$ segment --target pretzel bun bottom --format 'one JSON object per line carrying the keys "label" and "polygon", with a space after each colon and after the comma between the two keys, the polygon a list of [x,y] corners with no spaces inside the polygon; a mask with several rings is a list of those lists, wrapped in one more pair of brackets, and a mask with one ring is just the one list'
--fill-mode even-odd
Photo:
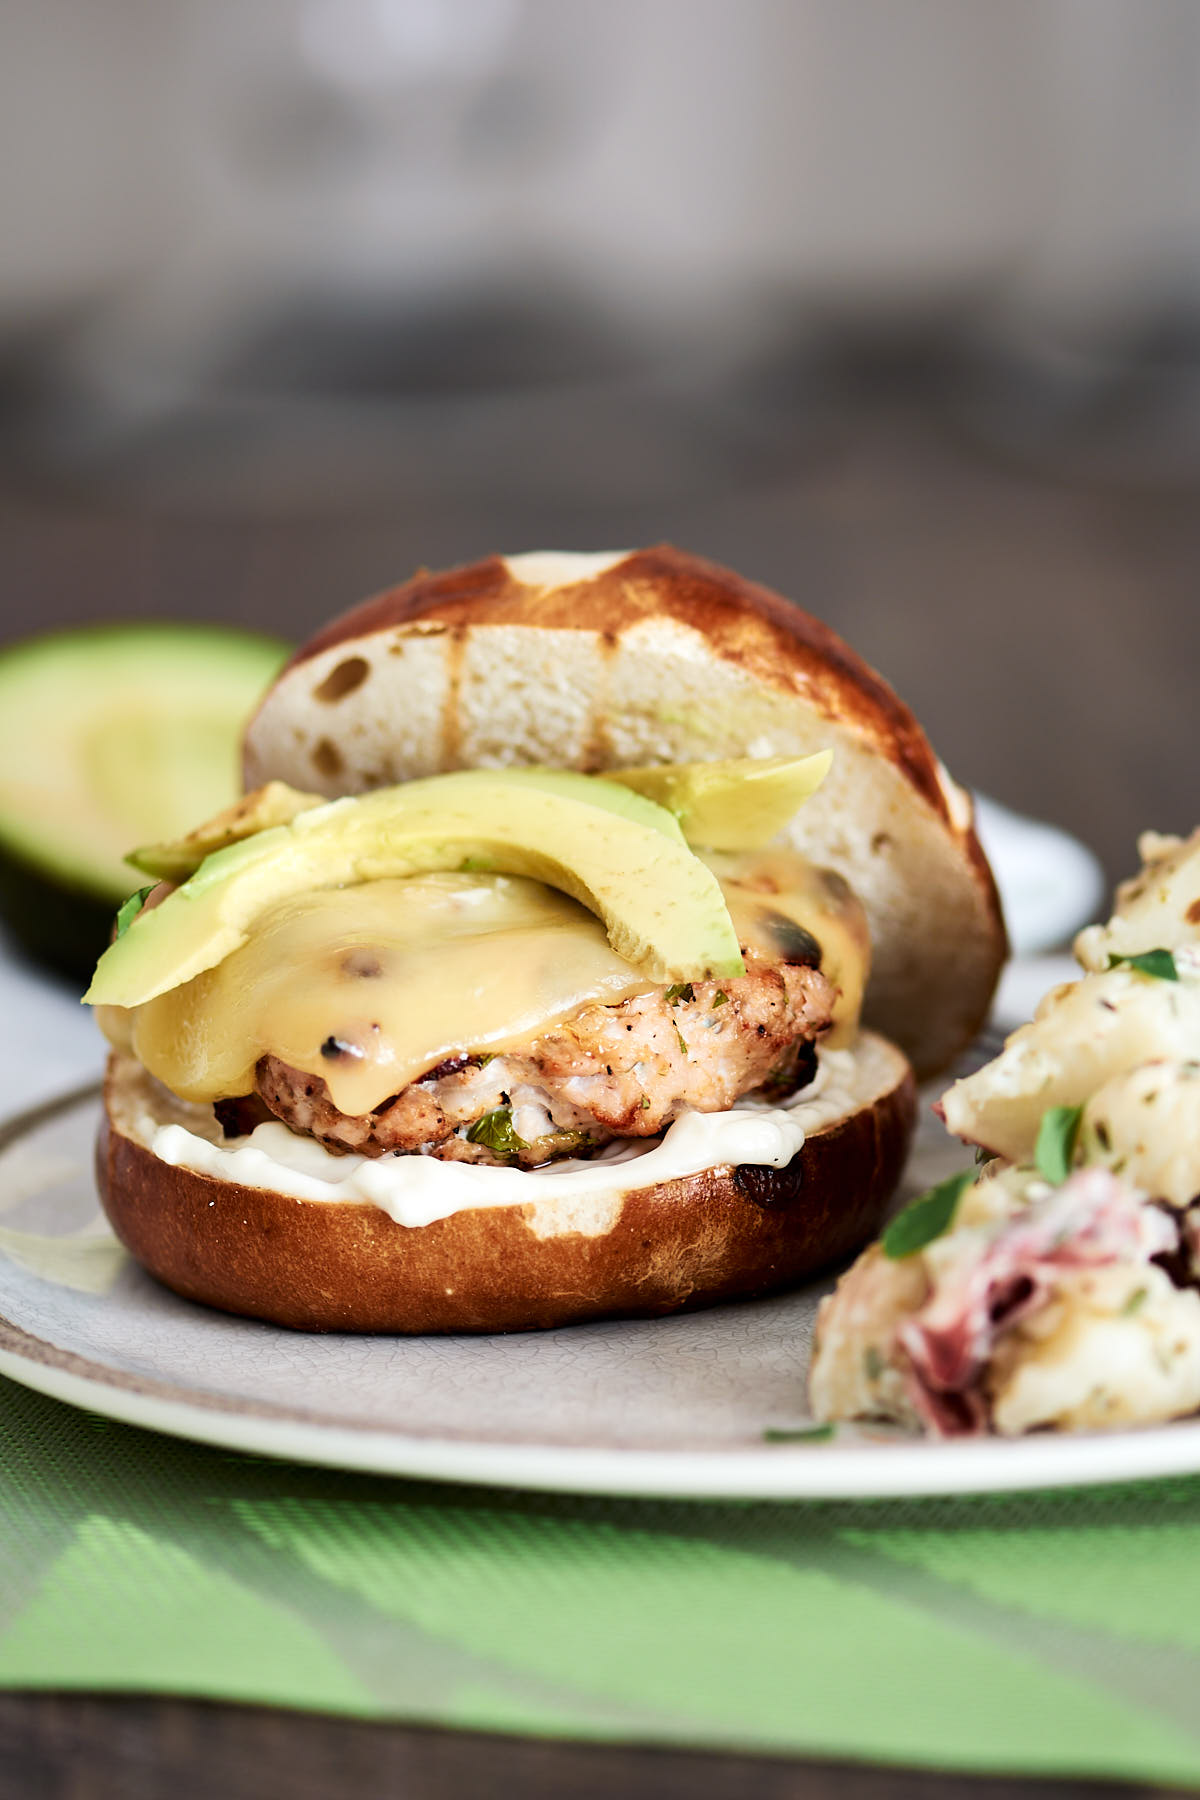
{"label": "pretzel bun bottom", "polygon": [[904,1166],[915,1118],[915,1082],[905,1057],[883,1038],[862,1034],[847,1110],[816,1129],[785,1169],[724,1165],[599,1200],[543,1201],[466,1210],[421,1228],[406,1227],[367,1202],[302,1200],[268,1189],[243,1186],[161,1161],[149,1145],[156,1125],[178,1117],[178,1105],[132,1058],[112,1056],[106,1084],[106,1119],[97,1148],[98,1181],[105,1210],[120,1241],[150,1274],[187,1299],[296,1329],[400,1333],[493,1332],[541,1328],[612,1316],[652,1316],[785,1289],[852,1254],[878,1231]]}

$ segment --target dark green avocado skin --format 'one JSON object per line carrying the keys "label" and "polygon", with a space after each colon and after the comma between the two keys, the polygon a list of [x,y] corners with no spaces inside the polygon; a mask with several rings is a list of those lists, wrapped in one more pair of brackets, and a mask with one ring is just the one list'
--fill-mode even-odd
{"label": "dark green avocado skin", "polygon": [[109,942],[115,910],[113,901],[79,886],[66,885],[58,876],[50,877],[0,845],[0,914],[12,938],[30,957],[79,985],[81,991],[87,984],[100,955]]}

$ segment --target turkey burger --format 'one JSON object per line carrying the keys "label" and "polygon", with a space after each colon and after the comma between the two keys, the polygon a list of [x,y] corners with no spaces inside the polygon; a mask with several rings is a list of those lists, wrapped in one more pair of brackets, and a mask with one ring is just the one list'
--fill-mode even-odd
{"label": "turkey burger", "polygon": [[994,885],[972,829],[970,807],[895,694],[823,625],[777,597],[703,561],[666,548],[604,557],[535,553],[419,577],[342,617],[301,649],[264,698],[245,735],[246,799],[183,839],[134,853],[157,884],[127,908],[88,994],[112,1043],[98,1172],[116,1233],[152,1274],[189,1298],[299,1328],[408,1331],[519,1329],[614,1314],[651,1314],[772,1290],[851,1253],[876,1230],[901,1172],[913,1123],[913,1076],[943,1069],[984,1017],[1005,946]]}

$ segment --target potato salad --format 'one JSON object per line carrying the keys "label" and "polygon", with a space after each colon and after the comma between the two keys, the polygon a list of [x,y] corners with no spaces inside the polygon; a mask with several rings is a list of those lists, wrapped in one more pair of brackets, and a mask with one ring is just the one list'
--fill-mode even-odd
{"label": "potato salad", "polygon": [[1172,1419],[1200,1410],[1200,837],[1181,839],[1148,834],[1140,842],[1143,870],[1119,888],[1113,917],[1080,933],[1074,948],[1084,974],[1046,996],[1032,1021],[1012,1034],[997,1058],[949,1088],[938,1108],[949,1130],[976,1149],[977,1164],[914,1200],[850,1269],[820,1309],[809,1385],[818,1420],[887,1420],[940,1436],[988,1433],[1017,1435],[1037,1429],[1094,1430]]}

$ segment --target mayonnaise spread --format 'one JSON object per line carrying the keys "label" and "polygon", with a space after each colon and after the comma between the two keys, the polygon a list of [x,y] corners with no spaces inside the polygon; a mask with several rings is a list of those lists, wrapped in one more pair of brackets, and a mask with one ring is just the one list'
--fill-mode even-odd
{"label": "mayonnaise spread", "polygon": [[854,1108],[877,1084],[872,1079],[873,1046],[869,1038],[858,1051],[822,1050],[815,1079],[784,1106],[768,1107],[748,1099],[721,1113],[686,1113],[658,1140],[619,1140],[594,1159],[565,1161],[530,1170],[444,1161],[422,1155],[394,1154],[374,1159],[332,1152],[276,1121],[259,1125],[248,1136],[217,1142],[177,1122],[158,1124],[149,1116],[139,1120],[139,1133],[160,1160],[230,1182],[277,1192],[303,1201],[369,1202],[403,1226],[418,1227],[476,1208],[553,1203],[570,1214],[573,1202],[583,1201],[596,1229],[606,1229],[601,1201],[611,1199],[615,1208],[626,1192],[718,1167],[746,1164],[782,1169],[801,1150],[807,1136]]}

